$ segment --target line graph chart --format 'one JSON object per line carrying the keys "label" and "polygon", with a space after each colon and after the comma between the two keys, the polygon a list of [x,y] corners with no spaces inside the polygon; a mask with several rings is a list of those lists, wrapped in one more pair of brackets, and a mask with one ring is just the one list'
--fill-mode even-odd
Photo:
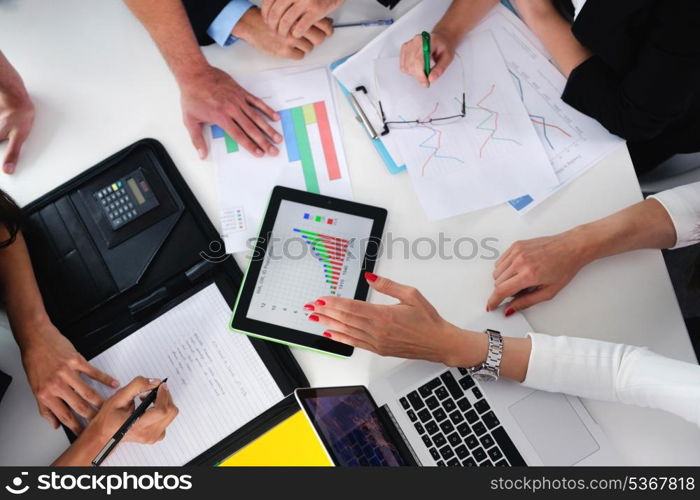
{"label": "line graph chart", "polygon": [[[548,133],[548,128],[555,130],[567,137],[571,138],[573,136],[563,128],[557,125],[548,122],[543,114],[535,114],[529,111],[529,116],[533,124],[538,125],[536,128],[546,142],[550,149],[554,150],[555,148]],[[520,77],[510,69],[508,70],[516,85],[521,100],[525,105],[525,94],[523,88],[522,81]]]}
{"label": "line graph chart", "polygon": [[490,133],[479,147],[479,158],[483,157],[484,150],[490,141],[501,141],[510,142],[522,146],[521,142],[515,139],[507,137],[501,137],[496,135],[499,130],[499,120],[500,114],[498,111],[488,108],[483,104],[491,97],[496,89],[496,85],[494,82],[491,86],[487,94],[478,101],[475,106],[467,106],[467,109],[476,110],[486,112],[488,116],[476,125],[476,129]]}

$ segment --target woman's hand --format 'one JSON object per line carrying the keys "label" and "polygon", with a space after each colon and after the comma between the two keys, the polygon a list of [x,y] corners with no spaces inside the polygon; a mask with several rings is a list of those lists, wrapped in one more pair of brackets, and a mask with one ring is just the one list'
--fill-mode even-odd
{"label": "woman's hand", "polygon": [[[149,392],[160,384],[160,380],[137,377],[126,386],[118,391],[106,401],[86,430],[94,426],[97,433],[109,439],[131,415],[135,409],[134,399],[140,395],[144,397]],[[173,421],[179,411],[173,402],[166,382],[158,388],[157,396],[153,406],[146,411],[134,424],[124,437],[123,442],[136,442],[146,444],[153,444],[165,438],[167,426]]]}
{"label": "woman's hand", "polygon": [[400,67],[401,71],[415,78],[419,83],[425,87],[434,82],[443,74],[452,62],[455,56],[456,46],[456,42],[449,37],[435,31],[431,35],[431,57],[434,62],[428,78],[425,74],[422,35],[417,35],[409,41],[402,45],[400,57]]}
{"label": "woman's hand", "polygon": [[[22,361],[31,387],[37,400],[40,414],[56,428],[63,422],[77,436],[82,430],[82,426],[73,412],[88,420],[92,419],[103,403],[103,398],[80,376],[82,374],[107,386],[115,388],[119,386],[118,381],[87,362],[83,356],[78,353],[70,341],[58,331],[50,321],[46,320],[32,328],[32,333],[23,336],[32,340],[22,345]],[[17,328],[29,328],[27,325]]]}
{"label": "woman's hand", "polygon": [[507,316],[541,302],[551,299],[572,280],[579,270],[589,262],[585,250],[585,241],[581,241],[580,231],[570,231],[557,235],[516,242],[502,255],[496,263],[494,272],[495,288],[487,304],[487,311],[495,310],[507,297],[515,297],[504,310]]}
{"label": "woman's hand", "polygon": [[306,304],[305,309],[314,313],[309,316],[310,321],[319,322],[329,328],[323,335],[334,340],[371,351],[381,355],[438,362],[453,366],[473,366],[483,362],[486,357],[487,340],[484,335],[462,330],[443,319],[418,290],[366,272],[365,277],[374,290],[398,299],[400,303],[393,305],[377,305],[359,301],[330,296],[320,298],[312,304]]}
{"label": "woman's hand", "polygon": [[[135,408],[134,399],[140,395],[142,399],[145,394],[158,386],[161,380],[136,377],[127,385],[118,391],[111,397],[107,399],[101,409],[79,437],[53,464],[59,466],[87,466],[122,425],[132,414]],[[166,429],[178,414],[178,410],[172,400],[167,384],[160,384],[155,402],[133,425],[121,441],[153,444],[165,438]]]}

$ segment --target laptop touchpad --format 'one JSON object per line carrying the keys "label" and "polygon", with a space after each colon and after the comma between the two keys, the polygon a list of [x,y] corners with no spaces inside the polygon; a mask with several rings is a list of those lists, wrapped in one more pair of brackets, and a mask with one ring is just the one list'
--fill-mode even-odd
{"label": "laptop touchpad", "polygon": [[574,465],[598,450],[599,446],[566,397],[562,394],[536,391],[509,407],[510,412],[534,448],[545,465]]}

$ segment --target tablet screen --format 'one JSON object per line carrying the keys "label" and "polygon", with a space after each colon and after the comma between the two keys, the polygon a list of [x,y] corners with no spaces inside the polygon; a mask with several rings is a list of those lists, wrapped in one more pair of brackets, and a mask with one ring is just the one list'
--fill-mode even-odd
{"label": "tablet screen", "polygon": [[333,296],[353,298],[363,269],[363,264],[374,221],[372,219],[282,199],[278,211],[246,315],[249,319],[321,336],[325,327],[306,319],[310,313],[304,310],[304,305],[324,296]]}

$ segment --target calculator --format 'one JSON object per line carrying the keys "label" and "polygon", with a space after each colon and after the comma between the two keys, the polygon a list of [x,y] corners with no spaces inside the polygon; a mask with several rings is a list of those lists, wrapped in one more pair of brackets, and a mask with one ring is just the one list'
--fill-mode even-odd
{"label": "calculator", "polygon": [[94,192],[93,197],[102,209],[113,230],[119,229],[126,224],[132,222],[144,214],[159,206],[159,202],[145,178],[142,171],[139,169]]}

